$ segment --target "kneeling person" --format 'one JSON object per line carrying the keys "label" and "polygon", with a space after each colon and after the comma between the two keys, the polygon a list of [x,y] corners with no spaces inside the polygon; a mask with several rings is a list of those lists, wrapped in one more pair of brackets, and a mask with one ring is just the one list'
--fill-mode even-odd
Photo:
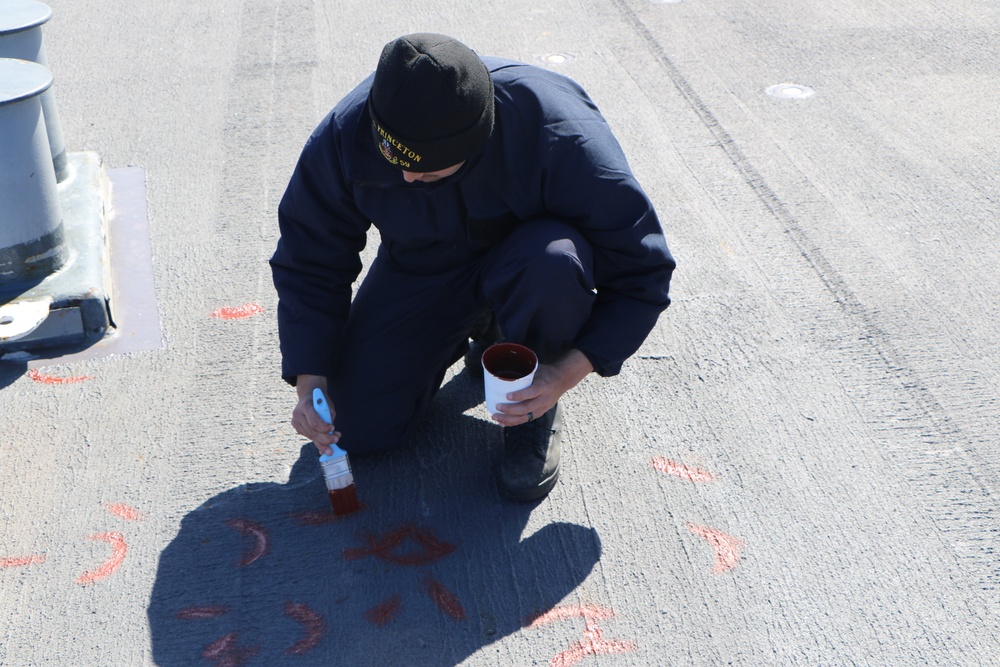
{"label": "kneeling person", "polygon": [[[548,70],[509,60],[481,57],[451,37],[422,33],[398,38],[384,47],[377,69],[342,100],[317,127],[304,148],[279,206],[280,241],[270,263],[279,299],[278,318],[283,378],[299,390],[291,424],[322,451],[338,441],[351,454],[405,446],[414,424],[439,388],[448,368],[473,348],[501,338],[534,349],[540,362],[532,386],[512,394],[491,418],[504,427],[505,454],[498,471],[499,490],[512,499],[527,501],[545,496],[554,487],[559,470],[561,397],[591,372],[610,377],[638,349],[669,302],[668,291],[674,264],[652,205],[632,174],[621,149],[597,108],[578,83]],[[360,257],[371,224],[382,238],[376,257],[352,301],[352,284],[363,269]],[[316,386],[328,393],[337,430],[332,434],[312,408],[310,395]]]}

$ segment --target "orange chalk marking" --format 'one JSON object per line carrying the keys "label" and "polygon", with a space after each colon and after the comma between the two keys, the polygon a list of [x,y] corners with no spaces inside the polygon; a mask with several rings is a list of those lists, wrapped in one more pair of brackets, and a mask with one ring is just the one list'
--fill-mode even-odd
{"label": "orange chalk marking", "polygon": [[221,605],[216,605],[212,606],[193,606],[183,609],[177,613],[176,618],[180,620],[198,620],[216,618],[223,616],[229,612],[231,608]]}
{"label": "orange chalk marking", "polygon": [[246,319],[263,313],[264,309],[256,303],[248,303],[238,307],[226,307],[217,309],[211,313],[211,317],[219,319],[228,320]]}
{"label": "orange chalk marking", "polygon": [[586,621],[583,639],[573,644],[550,661],[550,667],[569,667],[590,656],[633,652],[638,649],[633,642],[617,640],[606,640],[603,636],[603,630],[596,621],[611,618],[614,614],[613,610],[590,606],[567,606],[553,609],[537,616],[529,623],[528,627],[534,628],[565,619],[582,617]]}
{"label": "orange chalk marking", "polygon": [[687,527],[691,533],[707,541],[714,551],[715,557],[712,569],[713,574],[720,574],[730,571],[735,568],[741,559],[740,551],[746,545],[745,540],[735,537],[717,529],[691,523],[687,523]]}
{"label": "orange chalk marking", "polygon": [[254,547],[240,559],[239,566],[248,566],[268,553],[270,546],[267,529],[260,524],[246,519],[234,519],[225,522],[232,528],[255,539]]}
{"label": "orange chalk marking", "polygon": [[467,617],[464,608],[458,598],[439,581],[429,577],[424,580],[424,590],[440,610],[455,620],[463,620]]}
{"label": "orange chalk marking", "polygon": [[681,479],[693,482],[702,483],[711,483],[716,481],[716,477],[710,472],[700,468],[694,468],[663,457],[654,457],[651,461],[652,467],[662,473],[674,476]]}
{"label": "orange chalk marking", "polygon": [[62,377],[58,377],[45,374],[35,369],[28,370],[28,377],[35,382],[48,385],[60,385],[77,383],[86,381],[92,379],[88,376]]}
{"label": "orange chalk marking", "polygon": [[0,558],[0,568],[24,567],[37,564],[44,563],[46,559],[46,555],[37,554],[35,555],[31,555],[19,557],[12,557]]}
{"label": "orange chalk marking", "polygon": [[375,625],[384,626],[397,617],[402,609],[402,603],[399,594],[392,597],[365,611],[363,615],[365,619]]}
{"label": "orange chalk marking", "polygon": [[77,579],[76,583],[85,585],[97,582],[113,574],[121,565],[125,558],[127,551],[127,546],[122,535],[116,532],[106,532],[87,537],[91,540],[108,542],[112,548],[112,555],[96,569],[86,572]]}
{"label": "orange chalk marking", "polygon": [[145,519],[144,515],[136,509],[130,506],[120,503],[112,503],[106,505],[106,509],[115,516],[128,521],[141,521]]}
{"label": "orange chalk marking", "polygon": [[324,618],[304,604],[298,603],[286,602],[284,611],[288,617],[302,624],[307,635],[285,651],[287,654],[302,655],[309,652],[319,644],[326,632],[327,626]]}

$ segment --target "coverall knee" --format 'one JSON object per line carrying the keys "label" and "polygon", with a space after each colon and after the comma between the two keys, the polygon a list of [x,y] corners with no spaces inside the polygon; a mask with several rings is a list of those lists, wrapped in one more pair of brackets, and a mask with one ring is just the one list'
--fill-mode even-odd
{"label": "coverall knee", "polygon": [[403,272],[380,252],[352,303],[336,371],[330,379],[330,395],[336,411],[335,426],[342,434],[341,446],[350,453],[386,450],[405,446],[422,413],[439,388],[448,368],[462,357],[467,348],[469,330],[487,307],[493,311],[505,340],[524,344],[535,350],[541,363],[552,363],[568,351],[589,314],[594,300],[591,246],[571,225],[553,220],[524,221],[483,258],[458,269],[430,275]]}

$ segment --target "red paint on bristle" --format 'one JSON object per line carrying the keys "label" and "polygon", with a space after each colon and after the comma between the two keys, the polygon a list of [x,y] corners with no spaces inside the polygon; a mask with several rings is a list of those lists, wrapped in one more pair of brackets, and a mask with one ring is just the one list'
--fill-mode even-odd
{"label": "red paint on bristle", "polygon": [[328,490],[328,495],[335,515],[342,516],[358,511],[359,505],[355,485],[351,484],[345,488],[334,490]]}

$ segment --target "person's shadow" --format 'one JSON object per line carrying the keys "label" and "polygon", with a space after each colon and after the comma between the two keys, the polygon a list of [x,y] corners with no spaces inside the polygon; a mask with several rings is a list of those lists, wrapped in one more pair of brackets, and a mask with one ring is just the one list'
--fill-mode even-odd
{"label": "person's shadow", "polygon": [[0,359],[0,389],[3,389],[17,381],[27,370],[27,364],[22,362],[7,361]]}
{"label": "person's shadow", "polygon": [[502,501],[490,472],[501,446],[500,427],[460,414],[478,400],[472,382],[464,372],[441,389],[412,449],[352,461],[361,510],[348,517],[333,519],[313,445],[304,444],[288,483],[239,486],[216,496],[185,517],[178,534],[161,555],[148,611],[154,662],[161,667],[202,664],[224,667],[243,665],[373,665],[449,666],[458,664],[482,648],[517,631],[536,615],[551,609],[583,582],[600,558],[601,543],[594,529],[567,523],[551,523],[528,535],[523,534],[533,506]]}

